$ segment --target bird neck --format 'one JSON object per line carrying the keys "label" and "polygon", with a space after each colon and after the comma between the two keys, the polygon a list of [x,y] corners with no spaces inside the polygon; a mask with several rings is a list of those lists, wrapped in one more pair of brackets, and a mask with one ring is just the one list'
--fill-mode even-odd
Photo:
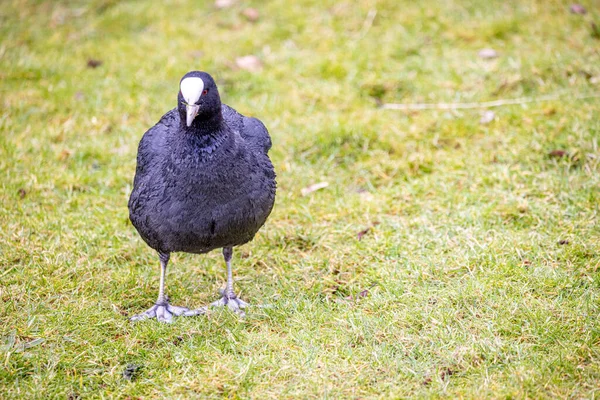
{"label": "bird neck", "polygon": [[219,110],[209,115],[200,115],[195,118],[189,128],[186,124],[185,114],[180,111],[180,124],[184,132],[188,134],[192,134],[198,136],[214,136],[214,134],[220,131],[224,122],[221,110]]}
{"label": "bird neck", "polygon": [[202,119],[196,118],[190,127],[185,124],[185,120],[182,121],[182,126],[186,136],[193,142],[195,146],[201,150],[206,150],[210,153],[216,149],[220,145],[227,135],[226,125],[224,121],[220,110],[209,117],[200,118]]}

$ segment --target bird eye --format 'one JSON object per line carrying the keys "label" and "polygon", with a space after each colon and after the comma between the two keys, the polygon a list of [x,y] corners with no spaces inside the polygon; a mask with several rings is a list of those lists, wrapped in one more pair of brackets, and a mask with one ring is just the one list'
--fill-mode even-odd
{"label": "bird eye", "polygon": [[202,93],[202,95],[206,95],[208,93],[208,89],[204,89]]}

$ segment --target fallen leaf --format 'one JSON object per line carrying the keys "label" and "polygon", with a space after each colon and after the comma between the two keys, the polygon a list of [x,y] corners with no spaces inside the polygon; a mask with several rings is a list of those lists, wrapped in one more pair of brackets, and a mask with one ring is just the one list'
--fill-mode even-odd
{"label": "fallen leaf", "polygon": [[18,193],[20,199],[24,199],[27,194],[27,191],[25,189],[21,188],[20,188],[17,193]]}
{"label": "fallen leaf", "polygon": [[495,115],[494,111],[490,110],[487,110],[483,112],[479,122],[484,125],[488,124],[494,120],[495,119]]}
{"label": "fallen leaf", "polygon": [[95,59],[88,59],[87,63],[87,67],[90,68],[94,69],[98,67],[103,64],[103,61]]}
{"label": "fallen leaf", "polygon": [[586,14],[587,11],[586,10],[581,4],[571,4],[569,8],[570,12],[574,14],[578,14],[581,15]]}
{"label": "fallen leaf", "polygon": [[242,15],[249,21],[251,22],[255,22],[259,19],[260,15],[258,11],[254,8],[247,8],[242,11]]}
{"label": "fallen leaf", "polygon": [[229,8],[229,7],[233,6],[236,2],[236,0],[216,0],[215,3],[215,7],[219,9]]}
{"label": "fallen leaf", "polygon": [[62,161],[66,160],[70,157],[72,153],[70,150],[66,149],[62,150],[58,157],[58,159]]}
{"label": "fallen leaf", "polygon": [[478,56],[483,59],[491,59],[496,58],[498,57],[498,53],[493,49],[489,48],[483,48],[485,49],[482,49],[478,52]]}
{"label": "fallen leaf", "polygon": [[329,184],[328,182],[320,182],[308,186],[302,189],[301,188],[301,192],[302,196],[306,196],[311,193],[321,189],[325,188],[330,185]]}
{"label": "fallen leaf", "polygon": [[548,153],[548,155],[549,157],[554,158],[560,158],[564,157],[568,155],[566,151],[562,150],[554,150]]}
{"label": "fallen leaf", "polygon": [[380,222],[379,221],[375,221],[373,222],[372,222],[371,226],[370,226],[359,232],[358,232],[357,236],[359,241],[363,238],[362,237],[370,231],[370,229],[380,224]]}
{"label": "fallen leaf", "polygon": [[363,238],[362,237],[368,233],[370,229],[370,228],[371,227],[367,228],[359,232],[358,231],[357,237],[359,241]]}
{"label": "fallen leaf", "polygon": [[369,291],[370,290],[366,289],[362,291],[358,294],[357,298],[358,297],[363,297],[363,298],[368,296],[369,295]]}
{"label": "fallen leaf", "polygon": [[236,58],[236,65],[240,68],[252,72],[259,72],[262,68],[262,62],[256,56],[252,55],[245,56]]}

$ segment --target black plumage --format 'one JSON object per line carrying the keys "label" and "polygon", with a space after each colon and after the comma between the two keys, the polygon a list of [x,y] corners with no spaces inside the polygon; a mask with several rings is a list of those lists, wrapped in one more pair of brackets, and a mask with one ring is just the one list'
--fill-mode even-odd
{"label": "black plumage", "polygon": [[160,291],[156,306],[132,319],[141,319],[155,316],[160,320],[169,322],[173,315],[195,315],[200,312],[169,305],[164,292],[164,277],[170,253],[174,252],[203,253],[222,247],[228,269],[228,282],[222,298],[213,305],[227,305],[239,313],[246,304],[235,296],[231,274],[231,248],[249,242],[265,222],[271,211],[274,203],[276,186],[273,166],[267,154],[272,144],[267,129],[258,119],[246,117],[221,102],[216,84],[211,76],[204,72],[192,71],[181,79],[177,107],[164,115],[158,123],[144,134],[139,145],[135,178],[129,202],[130,220],[146,243],[159,253],[162,267]]}

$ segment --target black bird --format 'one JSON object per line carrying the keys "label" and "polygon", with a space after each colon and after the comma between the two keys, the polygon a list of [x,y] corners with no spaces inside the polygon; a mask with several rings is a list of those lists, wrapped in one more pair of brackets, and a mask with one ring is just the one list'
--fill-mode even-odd
{"label": "black bird", "polygon": [[156,317],[159,321],[171,322],[173,316],[202,314],[206,309],[190,310],[184,307],[171,306],[164,292],[166,270],[171,252],[205,253],[221,247],[227,267],[227,284],[222,296],[213,306],[227,306],[241,315],[247,303],[238,298],[234,292],[231,263],[233,247],[249,242],[265,222],[273,207],[276,189],[274,168],[267,154],[271,146],[270,134],[260,120],[244,116],[221,102],[217,87],[212,77],[207,72],[191,71],[181,79],[177,107],[164,115],[157,124],[146,132],[139,143],[136,172],[129,202],[130,220],[146,243],[158,252],[161,266],[160,287],[156,304],[148,310],[131,318],[137,320]]}

